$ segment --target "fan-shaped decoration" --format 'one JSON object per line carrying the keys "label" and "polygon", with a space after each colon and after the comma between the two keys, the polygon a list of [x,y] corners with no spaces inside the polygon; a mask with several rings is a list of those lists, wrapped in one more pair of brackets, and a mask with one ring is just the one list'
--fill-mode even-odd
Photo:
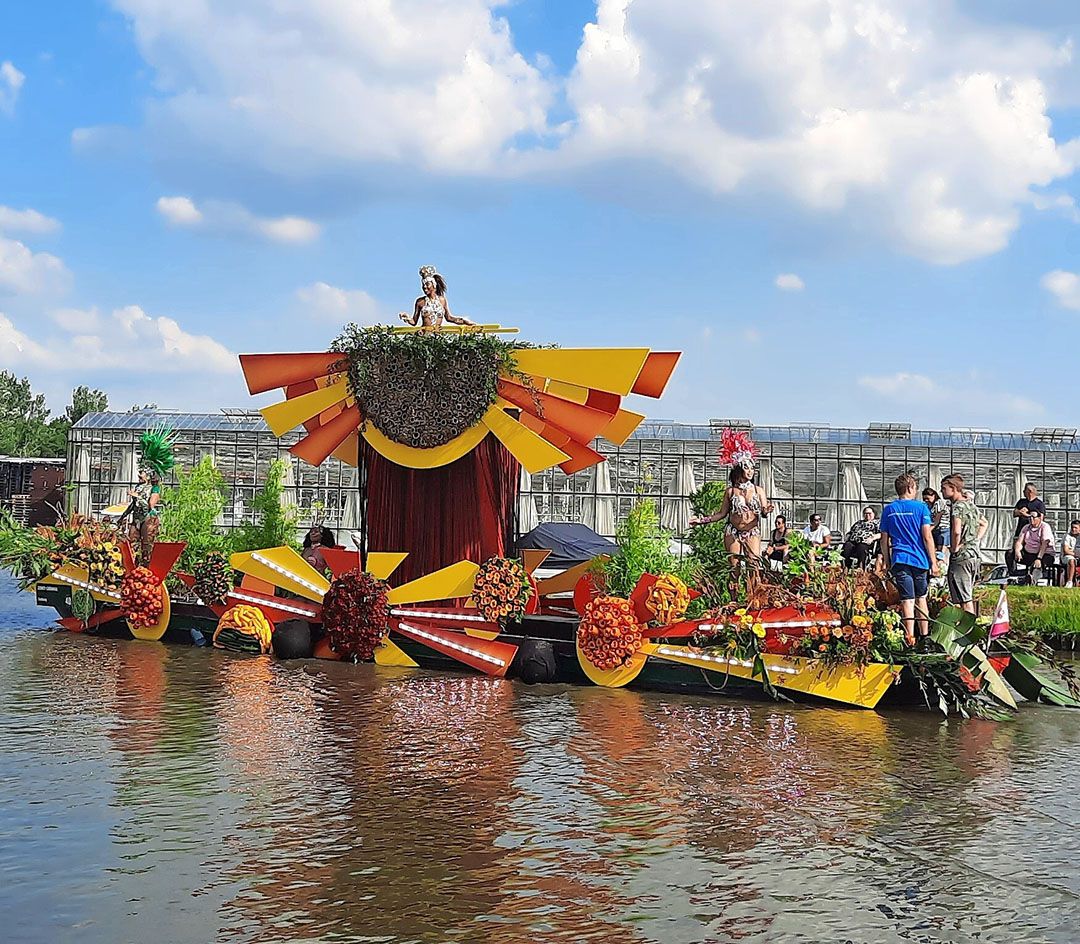
{"label": "fan-shaped decoration", "polygon": [[[655,353],[643,348],[575,349],[512,347],[505,363],[472,363],[477,354],[462,342],[462,361],[452,369],[421,376],[412,367],[408,376],[398,376],[380,366],[361,372],[342,362],[341,353],[253,354],[239,356],[248,387],[252,395],[283,387],[287,399],[261,410],[269,426],[278,437],[303,424],[307,434],[289,451],[316,466],[332,455],[347,463],[357,465],[360,435],[385,458],[399,465],[417,469],[434,468],[453,462],[475,448],[488,434],[495,435],[531,474],[558,465],[567,475],[596,464],[603,459],[588,443],[599,436],[621,446],[645,417],[621,407],[622,397],[632,393],[659,398],[680,356],[676,353]],[[492,401],[487,371],[498,370]],[[476,331],[504,332],[499,326],[479,326]],[[438,340],[438,344],[453,346],[453,334]],[[384,336],[403,329],[378,328]]]}

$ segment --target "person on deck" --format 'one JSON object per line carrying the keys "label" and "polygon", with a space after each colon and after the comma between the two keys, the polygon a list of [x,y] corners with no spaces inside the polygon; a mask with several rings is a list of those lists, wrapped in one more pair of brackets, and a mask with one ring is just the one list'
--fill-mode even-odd
{"label": "person on deck", "polygon": [[336,547],[336,539],[333,531],[324,526],[312,525],[303,542],[302,556],[305,561],[320,573],[325,573],[328,567],[322,552],[323,547]]}
{"label": "person on deck", "polygon": [[948,561],[947,553],[951,531],[950,520],[950,503],[942,498],[936,490],[928,486],[922,491],[922,498],[929,508],[936,549],[941,555],[943,560]]}
{"label": "person on deck", "polygon": [[898,499],[885,507],[880,521],[882,554],[884,565],[899,590],[905,640],[910,647],[916,643],[915,629],[917,622],[919,635],[924,638],[929,632],[929,615],[927,601],[928,575],[940,576],[940,569],[936,557],[930,512],[926,504],[916,499],[917,483],[913,475],[909,472],[899,475],[894,483]]}
{"label": "person on deck", "polygon": [[408,325],[413,326],[421,323],[424,328],[437,330],[441,327],[444,320],[452,324],[472,326],[476,323],[464,317],[452,315],[446,294],[446,283],[434,266],[426,265],[419,269],[423,294],[416,299],[411,317],[404,312],[399,313],[399,318]]}
{"label": "person on deck", "polygon": [[974,614],[976,610],[974,599],[974,587],[981,563],[981,538],[983,518],[974,503],[968,497],[963,476],[954,473],[941,481],[942,495],[950,504],[950,553],[947,576],[951,602]]}
{"label": "person on deck", "polygon": [[773,569],[781,569],[786,561],[789,553],[788,532],[785,516],[781,514],[776,517],[775,526],[771,534],[767,555],[769,560],[772,564]]}
{"label": "person on deck", "polygon": [[1063,539],[1061,560],[1063,585],[1070,588],[1074,586],[1076,571],[1077,553],[1080,549],[1080,520],[1072,520],[1069,531]]}
{"label": "person on deck", "polygon": [[[1029,523],[1032,512],[1037,511],[1045,517],[1046,509],[1045,504],[1038,497],[1038,491],[1035,485],[1029,482],[1024,486],[1023,493],[1024,497],[1017,502],[1014,508],[1013,515],[1016,520],[1016,524],[1014,532],[1014,541],[1019,538],[1022,530]],[[1006,552],[1005,558],[1009,574],[1014,573],[1017,560],[1017,553],[1011,549]]]}
{"label": "person on deck", "polygon": [[828,550],[831,546],[832,538],[830,530],[822,522],[820,515],[811,514],[808,525],[802,529],[802,535],[807,539],[814,549],[821,548]]}
{"label": "person on deck", "polygon": [[1028,523],[1022,527],[1014,543],[1012,555],[1014,562],[1018,561],[1026,566],[1030,580],[1034,569],[1041,571],[1044,565],[1054,563],[1054,547],[1055,541],[1053,531],[1049,523],[1045,521],[1043,512],[1036,508],[1031,508],[1027,517]]}
{"label": "person on deck", "polygon": [[875,517],[873,508],[869,507],[863,509],[861,520],[854,523],[846,535],[841,554],[843,563],[849,567],[865,567],[872,555],[880,537],[879,525]]}

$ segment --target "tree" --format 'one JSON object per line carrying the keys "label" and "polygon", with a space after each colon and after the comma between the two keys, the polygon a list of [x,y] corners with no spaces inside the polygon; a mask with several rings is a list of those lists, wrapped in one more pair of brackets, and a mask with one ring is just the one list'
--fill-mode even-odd
{"label": "tree", "polygon": [[44,395],[34,394],[28,378],[18,378],[10,371],[0,371],[0,454],[24,457],[39,455],[63,455],[63,447],[57,453],[55,443],[57,437],[49,432],[48,422],[50,413],[45,403]]}
{"label": "tree", "polygon": [[96,412],[105,412],[108,408],[108,397],[103,391],[96,389],[91,389],[84,385],[80,385],[73,390],[71,404],[66,408],[65,419],[69,425],[73,425],[87,413]]}
{"label": "tree", "polygon": [[212,457],[206,456],[190,472],[178,471],[178,485],[174,488],[168,488],[163,491],[161,503],[160,541],[186,541],[186,547],[177,564],[180,570],[189,572],[212,551],[225,551],[227,540],[216,524],[225,507],[227,487],[223,477],[214,464]]}
{"label": "tree", "polygon": [[283,505],[282,500],[284,493],[283,481],[287,470],[287,460],[277,458],[269,464],[266,482],[262,490],[253,498],[253,507],[257,516],[257,523],[245,523],[235,528],[232,535],[233,551],[238,552],[255,550],[286,545],[296,547],[296,531],[298,520],[298,510],[294,504]]}

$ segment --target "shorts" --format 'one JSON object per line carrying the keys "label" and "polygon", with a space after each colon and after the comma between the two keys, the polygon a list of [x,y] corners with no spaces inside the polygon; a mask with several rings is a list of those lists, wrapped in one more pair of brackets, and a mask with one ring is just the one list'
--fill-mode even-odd
{"label": "shorts", "polygon": [[949,546],[951,536],[948,531],[939,528],[933,531],[933,535],[935,547],[937,550],[941,550],[945,547]]}
{"label": "shorts", "polygon": [[979,561],[975,559],[957,561],[953,559],[950,563],[947,575],[947,579],[952,603],[959,605],[972,602],[974,595],[974,586],[979,570]]}
{"label": "shorts", "polygon": [[892,577],[899,591],[901,600],[913,600],[927,596],[928,582],[928,570],[905,564],[894,563],[891,568]]}

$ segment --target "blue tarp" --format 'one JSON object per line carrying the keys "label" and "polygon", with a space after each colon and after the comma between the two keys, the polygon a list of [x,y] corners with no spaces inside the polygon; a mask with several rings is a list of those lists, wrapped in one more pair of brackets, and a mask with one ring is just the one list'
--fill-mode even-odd
{"label": "blue tarp", "polygon": [[589,560],[601,554],[611,555],[618,549],[613,542],[601,536],[584,524],[569,522],[553,522],[540,525],[518,539],[515,544],[515,550],[532,549],[550,549],[552,553],[543,564],[544,568],[567,568]]}

